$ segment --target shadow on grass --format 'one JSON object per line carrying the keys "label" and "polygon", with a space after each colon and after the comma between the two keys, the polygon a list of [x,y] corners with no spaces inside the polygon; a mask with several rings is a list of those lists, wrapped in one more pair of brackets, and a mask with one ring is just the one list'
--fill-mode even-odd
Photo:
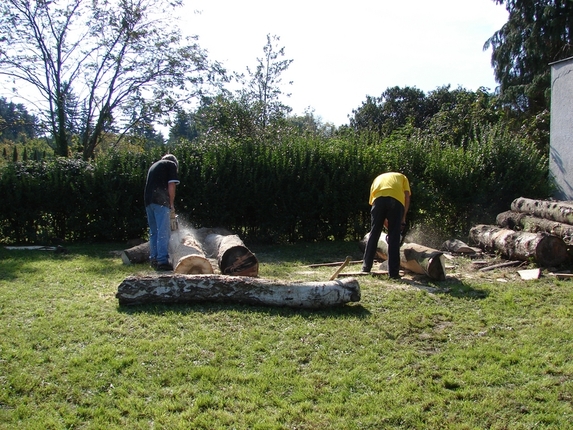
{"label": "shadow on grass", "polygon": [[9,281],[18,278],[18,274],[24,271],[27,273],[32,273],[38,271],[38,269],[31,267],[31,264],[40,261],[59,261],[66,257],[63,253],[56,253],[52,251],[36,250],[8,250],[2,247],[0,250],[0,280],[5,280]]}
{"label": "shadow on grass", "polygon": [[449,277],[444,281],[437,281],[427,282],[427,278],[425,279],[402,280],[401,282],[409,285],[414,288],[416,288],[435,294],[446,294],[456,298],[471,299],[483,299],[489,296],[489,292],[481,289],[474,288],[469,284],[456,278]]}
{"label": "shadow on grass", "polygon": [[321,318],[326,319],[330,318],[345,319],[363,319],[371,316],[371,312],[360,304],[350,304],[338,305],[326,308],[318,309],[290,308],[291,307],[268,306],[211,302],[200,302],[202,303],[157,304],[153,304],[126,306],[118,305],[118,311],[127,314],[132,314],[147,313],[153,315],[167,315],[175,314],[184,315],[192,313],[215,314],[222,312],[228,312],[255,313],[261,316],[274,317],[301,317],[310,319]]}

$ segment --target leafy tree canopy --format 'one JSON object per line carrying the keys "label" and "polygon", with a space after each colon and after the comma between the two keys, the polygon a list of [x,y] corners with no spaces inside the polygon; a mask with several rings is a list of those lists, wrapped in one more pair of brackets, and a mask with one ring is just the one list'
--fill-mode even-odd
{"label": "leafy tree canopy", "polygon": [[0,4],[0,38],[4,48],[0,50],[0,74],[21,84],[21,88],[31,88],[37,98],[46,132],[50,134],[57,154],[67,156],[76,134],[84,159],[92,158],[105,133],[114,132],[121,138],[142,121],[156,120],[174,111],[174,107],[199,94],[206,83],[214,81],[223,71],[218,64],[211,64],[193,37],[184,38],[174,21],[181,0],[56,0],[49,1],[7,0]]}
{"label": "leafy tree canopy", "polygon": [[26,108],[23,104],[17,104],[12,102],[8,102],[5,98],[0,97],[0,141],[9,141],[18,142],[27,138],[35,138],[37,134],[37,118],[28,112]]}
{"label": "leafy tree canopy", "polygon": [[545,109],[549,109],[550,84],[550,63],[573,56],[573,0],[494,0],[497,4],[504,5],[509,13],[508,21],[484,44],[484,49],[492,48],[492,63],[496,79],[500,84],[500,95],[503,101],[510,104],[515,110],[534,116]]}
{"label": "leafy tree canopy", "polygon": [[496,96],[488,92],[485,88],[481,88],[474,92],[463,88],[451,90],[449,86],[443,86],[426,94],[417,88],[407,87],[392,87],[383,92],[380,97],[367,96],[366,101],[358,108],[353,111],[354,116],[350,118],[350,127],[360,133],[366,132],[373,133],[382,138],[390,136],[393,132],[407,126],[422,130],[425,134],[431,134],[438,140],[456,145],[461,145],[470,137],[476,126],[497,123],[503,116],[503,112],[500,108]]}

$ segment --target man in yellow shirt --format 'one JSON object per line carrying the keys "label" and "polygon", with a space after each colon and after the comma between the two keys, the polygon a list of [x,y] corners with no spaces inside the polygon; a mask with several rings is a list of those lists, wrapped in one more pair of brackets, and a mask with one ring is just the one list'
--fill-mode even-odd
{"label": "man in yellow shirt", "polygon": [[371,206],[371,229],[364,254],[362,272],[370,272],[372,266],[378,243],[383,227],[386,226],[388,230],[387,240],[388,244],[388,269],[389,277],[393,279],[399,279],[400,253],[400,234],[406,224],[406,215],[409,209],[411,192],[408,179],[405,175],[395,172],[387,172],[376,177],[371,185],[369,202]]}

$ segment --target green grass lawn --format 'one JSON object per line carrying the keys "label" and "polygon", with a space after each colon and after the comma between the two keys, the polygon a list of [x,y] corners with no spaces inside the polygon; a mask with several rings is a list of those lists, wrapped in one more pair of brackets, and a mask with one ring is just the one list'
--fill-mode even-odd
{"label": "green grass lawn", "polygon": [[[17,251],[0,248],[0,429],[340,429],[427,428],[488,429],[573,428],[573,282],[544,275],[540,280],[522,281],[507,270],[495,272],[489,278],[463,276],[470,268],[453,267],[447,281],[430,283],[417,277],[399,282],[369,276],[359,278],[362,301],[319,311],[231,304],[152,305],[120,308],[115,297],[118,286],[127,275],[153,273],[145,265],[127,266],[109,252],[123,245],[70,246],[66,255],[42,251]],[[324,243],[274,247],[250,246],[259,259],[261,278],[287,280],[328,280],[336,267],[308,268],[307,264],[343,260],[346,255],[361,259],[356,243]]]}

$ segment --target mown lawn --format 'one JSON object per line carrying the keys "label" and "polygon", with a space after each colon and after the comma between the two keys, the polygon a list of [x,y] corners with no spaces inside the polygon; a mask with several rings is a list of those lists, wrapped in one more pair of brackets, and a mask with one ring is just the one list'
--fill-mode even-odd
{"label": "mown lawn", "polygon": [[[152,272],[145,266],[126,266],[109,251],[122,249],[122,245],[70,246],[68,254],[0,249],[0,429],[360,429],[407,428],[498,429],[573,428],[573,281],[559,280],[546,274],[541,279],[524,282],[507,269],[494,272],[489,277],[465,276],[470,269],[461,265],[450,269],[447,281],[429,283],[417,277],[394,283],[377,277],[359,277],[362,301],[320,311],[225,304],[164,305],[119,307],[115,295],[118,285],[128,275]],[[260,260],[260,277],[285,280],[327,280],[336,268],[307,268],[307,264],[361,257],[355,243],[324,243],[286,246],[250,246]]]}

